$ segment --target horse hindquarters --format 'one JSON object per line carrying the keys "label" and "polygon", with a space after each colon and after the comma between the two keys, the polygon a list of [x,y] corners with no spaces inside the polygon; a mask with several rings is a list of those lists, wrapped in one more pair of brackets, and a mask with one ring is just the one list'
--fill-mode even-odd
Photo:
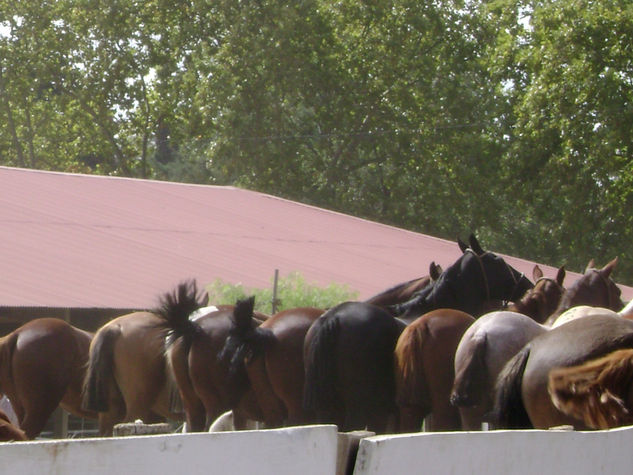
{"label": "horse hindquarters", "polygon": [[527,345],[509,361],[504,367],[497,380],[494,397],[493,422],[496,429],[529,429],[534,427],[530,419],[523,401],[522,392],[523,375],[529,358],[531,349]]}

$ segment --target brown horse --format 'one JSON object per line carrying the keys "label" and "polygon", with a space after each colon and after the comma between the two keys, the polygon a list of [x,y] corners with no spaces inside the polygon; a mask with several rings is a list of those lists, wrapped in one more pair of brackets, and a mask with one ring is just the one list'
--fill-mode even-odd
{"label": "brown horse", "polygon": [[[183,419],[183,414],[173,408],[174,381],[165,356],[165,341],[168,334],[158,310],[153,312],[135,312],[118,317],[105,324],[96,333],[90,347],[90,358],[84,386],[84,407],[99,413],[99,430],[101,435],[111,436],[114,425],[121,422],[129,422],[140,419],[147,423],[162,421],[166,418],[178,421]],[[188,306],[184,305],[184,311],[190,313],[200,306],[197,302]]]}
{"label": "brown horse", "polygon": [[81,409],[81,398],[82,382],[88,357],[88,350],[92,335],[69,324],[62,320],[53,318],[39,318],[27,323],[0,339],[0,392],[9,398],[18,419],[20,427],[29,439],[35,438],[43,429],[54,410],[59,406],[78,417],[97,418],[95,413]]}
{"label": "brown horse", "polygon": [[594,429],[604,429],[633,424],[633,387],[630,383],[633,379],[633,349],[625,349],[613,352],[603,357],[572,367],[553,369],[549,374],[548,391],[556,408],[568,415],[583,421],[585,425]]}
{"label": "brown horse", "polygon": [[337,424],[341,432],[367,428],[378,433],[385,432],[388,425],[396,414],[394,370],[394,350],[397,340],[405,325],[382,308],[363,302],[344,302],[328,310],[315,321],[306,334],[304,346],[305,377],[304,392],[304,409],[315,416],[315,422]]}
{"label": "brown horse", "polygon": [[403,303],[411,299],[416,294],[422,290],[438,278],[442,272],[442,267],[431,261],[429,268],[429,275],[401,283],[381,292],[366,300],[364,302],[385,308]]}
{"label": "brown horse", "polygon": [[[234,306],[224,305],[216,307],[209,307],[198,313],[195,318],[190,318],[192,308],[199,307],[199,299],[195,282],[186,282],[178,286],[177,294],[164,296],[160,312],[163,327],[170,335],[167,341],[166,355],[178,387],[184,409],[188,430],[194,432],[208,430],[210,424],[226,411],[233,409],[236,428],[245,427],[246,419],[262,421],[262,413],[244,374],[239,374],[231,379],[229,373],[229,362],[217,358],[228,338],[234,312]],[[260,323],[268,318],[264,315],[255,311],[255,322]],[[236,391],[236,387],[245,384],[248,388],[243,392]]]}
{"label": "brown horse", "polygon": [[617,312],[621,310],[624,305],[621,299],[621,290],[610,277],[617,264],[617,257],[600,269],[595,268],[593,259],[589,262],[583,275],[569,287],[565,291],[556,309],[545,322],[545,324],[551,326],[556,319],[564,312],[573,307],[583,305],[607,308]]}
{"label": "brown horse", "polygon": [[565,291],[563,284],[566,272],[563,266],[559,268],[555,279],[547,278],[543,276],[543,272],[538,265],[535,265],[533,272],[534,287],[526,292],[524,296],[519,300],[510,304],[506,310],[526,315],[530,317],[539,323],[544,323],[552,313],[556,310]]}
{"label": "brown horse", "polygon": [[495,311],[481,317],[467,329],[460,341],[455,354],[455,377],[450,398],[453,405],[459,408],[463,430],[480,430],[483,422],[487,422],[487,415],[492,410],[495,381],[506,363],[533,338],[549,330],[547,326],[538,323],[526,315],[508,311]]}
{"label": "brown horse", "polygon": [[395,349],[396,399],[400,414],[399,431],[404,432],[421,431],[423,419],[430,414],[431,418],[427,429],[435,431],[461,429],[461,422],[459,412],[449,401],[454,378],[454,359],[455,351],[464,333],[476,321],[473,317],[459,310],[447,309],[438,309],[425,314],[406,327],[398,339]]}
{"label": "brown horse", "polygon": [[[305,336],[312,323],[325,311],[315,308],[295,308],[282,311],[274,315],[258,326],[253,320],[253,298],[236,305],[231,330],[219,358],[230,361],[230,374],[236,376],[237,381],[245,379],[240,374],[246,374],[262,412],[262,420],[268,428],[309,423],[312,418],[303,408],[304,365],[303,350]],[[245,391],[249,385],[231,384],[237,391]],[[239,313],[238,308],[243,305],[245,310]],[[242,395],[236,394],[233,399],[240,399]]]}
{"label": "brown horse", "polygon": [[543,333],[533,339],[505,365],[497,381],[494,406],[495,424],[496,428],[546,428],[562,425],[571,425],[578,429],[588,428],[583,421],[562,412],[554,405],[548,391],[549,374],[552,369],[574,366],[605,355],[618,349],[633,348],[633,321],[608,315],[594,315],[577,319]]}

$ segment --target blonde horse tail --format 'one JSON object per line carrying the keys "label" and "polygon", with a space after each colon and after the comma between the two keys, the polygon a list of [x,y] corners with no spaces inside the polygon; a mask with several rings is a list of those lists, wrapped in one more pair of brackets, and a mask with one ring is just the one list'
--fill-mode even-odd
{"label": "blonde horse tail", "polygon": [[430,390],[426,377],[424,366],[424,350],[425,343],[428,339],[428,329],[426,325],[411,325],[406,327],[398,339],[394,352],[395,358],[394,363],[395,367],[396,399],[397,404],[402,407],[411,406],[424,407],[427,411],[431,411]]}

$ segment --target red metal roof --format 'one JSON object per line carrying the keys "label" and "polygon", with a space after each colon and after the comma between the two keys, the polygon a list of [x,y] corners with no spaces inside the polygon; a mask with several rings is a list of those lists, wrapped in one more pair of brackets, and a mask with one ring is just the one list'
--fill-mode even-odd
{"label": "red metal roof", "polygon": [[[201,286],[218,279],[254,288],[270,287],[275,269],[284,277],[294,270],[300,272],[308,282],[323,285],[334,282],[347,285],[366,298],[395,284],[427,274],[431,260],[447,267],[460,256],[456,243],[251,191],[230,187],[207,186],[111,177],[58,173],[0,167],[0,306],[15,306],[141,308],[153,306],[158,296],[186,278],[196,278]],[[534,263],[521,259],[507,258],[511,264],[531,277]],[[633,295],[633,289],[621,286],[626,301]],[[554,277],[556,269],[542,265],[546,276]],[[568,272],[567,286],[578,276]]]}

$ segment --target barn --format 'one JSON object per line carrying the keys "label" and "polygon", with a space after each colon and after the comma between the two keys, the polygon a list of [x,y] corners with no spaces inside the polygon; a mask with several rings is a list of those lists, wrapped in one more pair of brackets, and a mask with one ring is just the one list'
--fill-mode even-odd
{"label": "barn", "polygon": [[[160,295],[187,278],[195,278],[202,286],[217,279],[254,288],[271,286],[276,269],[282,276],[298,271],[308,282],[323,286],[333,283],[346,285],[364,299],[395,284],[427,274],[431,260],[447,268],[460,254],[457,243],[256,192],[233,187],[200,185],[0,167],[0,322],[2,334],[31,318],[54,315],[86,329],[94,329],[112,317],[136,309],[152,308]],[[531,277],[534,262],[505,256],[510,264]],[[625,301],[633,296],[633,288],[621,286]],[[546,276],[555,276],[556,268],[541,264]],[[578,276],[569,272],[565,283],[572,283]]]}

